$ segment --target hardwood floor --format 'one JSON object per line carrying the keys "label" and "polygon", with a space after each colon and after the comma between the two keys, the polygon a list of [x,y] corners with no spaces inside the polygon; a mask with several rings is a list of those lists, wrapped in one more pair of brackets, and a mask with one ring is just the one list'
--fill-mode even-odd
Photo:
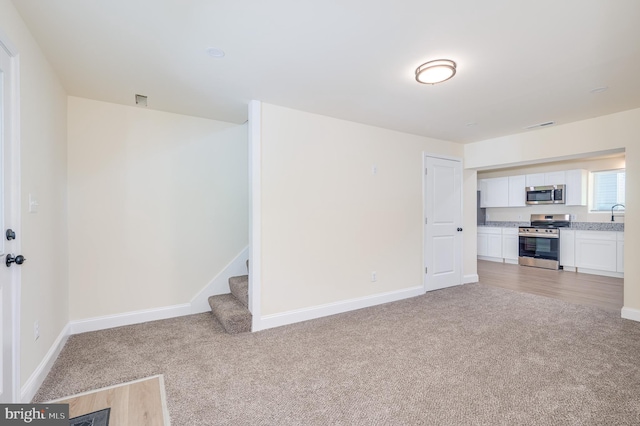
{"label": "hardwood floor", "polygon": [[84,393],[50,402],[69,404],[69,412],[70,418],[76,417],[108,408],[110,408],[109,426],[159,426],[170,425],[164,395],[164,385],[162,375],[149,378]]}
{"label": "hardwood floor", "polygon": [[563,300],[568,302],[597,307],[611,311],[615,311],[619,313],[623,306],[623,279],[574,272],[549,270],[537,268],[478,260],[478,273],[480,283],[491,286],[499,287]]}

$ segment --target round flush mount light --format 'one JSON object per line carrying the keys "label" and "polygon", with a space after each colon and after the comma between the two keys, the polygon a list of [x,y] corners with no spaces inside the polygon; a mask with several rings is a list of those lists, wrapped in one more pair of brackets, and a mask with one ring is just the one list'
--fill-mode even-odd
{"label": "round flush mount light", "polygon": [[211,57],[216,58],[221,58],[225,56],[225,52],[218,48],[210,47],[206,49],[206,53]]}
{"label": "round flush mount light", "polygon": [[416,81],[423,84],[435,84],[443,82],[452,78],[456,72],[456,64],[454,61],[445,59],[440,59],[427,62],[421,65],[416,69],[415,74]]}

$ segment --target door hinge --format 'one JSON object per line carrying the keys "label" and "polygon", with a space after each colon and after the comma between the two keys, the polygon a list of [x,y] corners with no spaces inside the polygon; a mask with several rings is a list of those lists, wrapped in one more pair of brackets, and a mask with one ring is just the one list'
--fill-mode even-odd
{"label": "door hinge", "polygon": [[425,274],[428,274],[428,267],[425,267]]}
{"label": "door hinge", "polygon": [[428,218],[425,218],[425,224],[428,224]]}
{"label": "door hinge", "polygon": [[425,168],[425,175],[429,174],[428,173],[428,169]]}

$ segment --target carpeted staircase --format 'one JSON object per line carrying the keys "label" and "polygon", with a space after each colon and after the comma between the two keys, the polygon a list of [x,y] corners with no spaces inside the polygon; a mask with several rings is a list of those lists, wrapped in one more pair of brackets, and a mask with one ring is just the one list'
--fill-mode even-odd
{"label": "carpeted staircase", "polygon": [[248,308],[248,289],[249,279],[248,275],[243,275],[229,278],[229,285],[231,293],[227,294],[217,295],[209,297],[208,301],[213,314],[221,324],[227,333],[232,334],[247,332],[251,332],[252,315]]}

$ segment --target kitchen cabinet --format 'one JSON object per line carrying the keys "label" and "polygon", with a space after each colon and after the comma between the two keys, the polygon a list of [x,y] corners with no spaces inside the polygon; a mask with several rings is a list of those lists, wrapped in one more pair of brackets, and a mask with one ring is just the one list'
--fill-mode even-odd
{"label": "kitchen cabinet", "polygon": [[519,247],[518,228],[502,228],[502,256],[504,259],[505,263],[518,263]]}
{"label": "kitchen cabinet", "polygon": [[494,178],[482,179],[481,186],[481,207],[509,207],[509,177],[501,177],[499,178]]}
{"label": "kitchen cabinet", "polygon": [[525,180],[526,178],[526,185],[527,187],[534,186],[544,186],[545,184],[545,174],[543,173],[538,173],[536,174],[527,174]]}
{"label": "kitchen cabinet", "polygon": [[577,169],[575,170],[569,170],[565,172],[566,180],[565,186],[566,184],[565,204],[568,206],[587,206],[587,184],[588,174],[587,170]]}
{"label": "kitchen cabinet", "polygon": [[620,273],[624,273],[624,232],[617,232],[617,264],[616,271]]}
{"label": "kitchen cabinet", "polygon": [[544,186],[566,184],[566,178],[565,171],[558,171],[554,172],[529,174],[526,175],[526,186]]}
{"label": "kitchen cabinet", "polygon": [[575,268],[575,231],[570,229],[564,229],[560,228],[560,250],[559,259],[560,265],[566,268]]}
{"label": "kitchen cabinet", "polygon": [[477,239],[478,247],[477,255],[483,259],[502,262],[502,228],[483,227],[479,227]]}
{"label": "kitchen cabinet", "polygon": [[508,176],[508,207],[522,207],[526,206],[526,193],[525,189],[526,185],[526,175],[520,175],[516,176]]}
{"label": "kitchen cabinet", "polygon": [[575,260],[576,266],[580,272],[589,272],[580,269],[593,270],[611,272],[617,272],[618,267],[617,254],[618,249],[616,232],[608,231],[575,231]]}
{"label": "kitchen cabinet", "polygon": [[545,185],[555,185],[566,184],[566,178],[565,171],[556,171],[558,172],[553,172],[545,173]]}

